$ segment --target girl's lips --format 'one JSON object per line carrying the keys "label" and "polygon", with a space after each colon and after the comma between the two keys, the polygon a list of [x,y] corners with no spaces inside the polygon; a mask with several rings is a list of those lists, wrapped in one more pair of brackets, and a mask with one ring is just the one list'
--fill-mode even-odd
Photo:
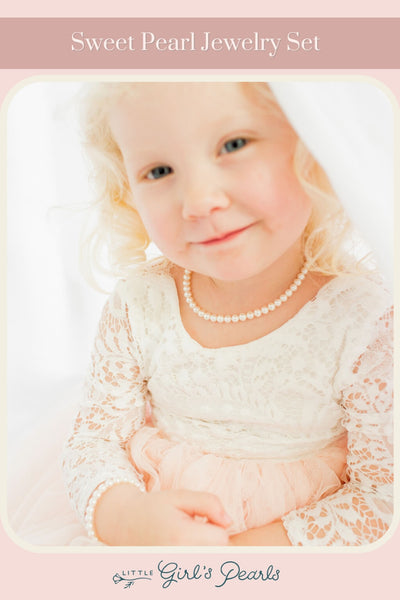
{"label": "girl's lips", "polygon": [[196,242],[200,245],[207,246],[215,245],[228,241],[232,239],[244,231],[248,229],[252,225],[248,225],[246,226],[236,230],[231,231],[220,236],[215,238],[211,238],[200,242]]}

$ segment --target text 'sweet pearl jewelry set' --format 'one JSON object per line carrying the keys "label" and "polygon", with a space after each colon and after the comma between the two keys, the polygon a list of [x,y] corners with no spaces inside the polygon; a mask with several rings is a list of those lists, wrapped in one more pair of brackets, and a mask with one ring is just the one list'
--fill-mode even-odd
{"label": "text 'sweet pearl jewelry set'", "polygon": [[215,323],[235,323],[242,322],[266,315],[278,308],[285,302],[295,293],[302,283],[309,269],[308,263],[305,263],[300,271],[296,276],[294,280],[284,292],[274,301],[254,310],[244,313],[229,315],[212,314],[198,306],[193,297],[191,287],[191,279],[192,271],[185,269],[183,277],[183,289],[185,300],[194,313],[205,320]]}

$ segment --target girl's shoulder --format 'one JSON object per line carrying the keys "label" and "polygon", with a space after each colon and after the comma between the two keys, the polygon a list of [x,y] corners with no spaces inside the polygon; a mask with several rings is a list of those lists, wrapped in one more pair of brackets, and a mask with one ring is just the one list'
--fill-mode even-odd
{"label": "girl's shoulder", "polygon": [[356,274],[340,274],[329,281],[329,283],[322,287],[318,295],[332,308],[336,308],[341,311],[346,310],[350,316],[355,313],[368,311],[371,316],[379,317],[386,310],[392,306],[393,302],[393,298],[381,276],[378,273],[372,272]]}
{"label": "girl's shoulder", "polygon": [[138,264],[133,267],[131,273],[124,279],[120,280],[117,284],[116,288],[124,297],[129,303],[136,297],[147,293],[151,290],[151,295],[155,296],[157,287],[161,285],[167,280],[172,280],[171,273],[173,266],[171,262],[164,257],[158,257]]}
{"label": "girl's shoulder", "polygon": [[126,308],[132,324],[134,323],[136,328],[142,323],[154,322],[156,325],[169,319],[174,308],[176,297],[176,287],[171,273],[173,266],[171,262],[165,258],[161,257],[136,265],[129,276],[125,279],[118,282],[114,294],[118,295],[120,301]]}
{"label": "girl's shoulder", "polygon": [[[321,301],[322,310],[319,314],[321,321],[328,323],[333,337],[336,335],[344,340],[342,350],[343,356],[348,365],[353,363],[348,356],[358,357],[368,347],[374,344],[378,340],[384,338],[388,341],[387,332],[392,330],[393,312],[393,299],[382,278],[373,272],[364,274],[343,274],[333,279],[326,287],[322,288]],[[393,343],[389,340],[389,345]]]}
{"label": "girl's shoulder", "polygon": [[343,275],[336,281],[337,309],[334,323],[340,330],[343,342],[340,348],[340,358],[336,378],[337,389],[343,389],[348,385],[357,380],[362,376],[367,376],[381,365],[388,370],[384,374],[385,379],[390,380],[392,375],[393,333],[393,298],[381,277],[375,274]]}
{"label": "girl's shoulder", "polygon": [[316,296],[309,304],[303,316],[303,325],[305,329],[312,323],[313,331],[316,331],[315,345],[319,339],[322,344],[329,340],[330,349],[338,351],[345,365],[353,364],[354,360],[363,353],[367,347],[383,336],[384,332],[391,329],[392,317],[391,307],[394,301],[380,277],[372,272],[359,274],[340,274],[332,279],[321,288]]}

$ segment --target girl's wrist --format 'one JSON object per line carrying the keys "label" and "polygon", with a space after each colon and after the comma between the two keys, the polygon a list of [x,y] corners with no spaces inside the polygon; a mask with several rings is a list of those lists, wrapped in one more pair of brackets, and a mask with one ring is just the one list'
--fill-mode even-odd
{"label": "girl's wrist", "polygon": [[[110,498],[110,491],[117,486],[120,488],[125,487],[124,493],[112,494],[111,503],[112,505],[117,498],[121,498],[127,496],[131,497],[133,488],[135,496],[140,492],[145,492],[145,487],[142,481],[134,478],[123,477],[110,479],[105,481],[97,487],[91,496],[88,503],[84,519],[85,527],[89,537],[93,540],[102,542],[102,537],[99,533],[98,518],[99,508],[104,502],[106,494]],[[108,502],[101,512],[115,510],[119,508],[117,505],[108,507]],[[102,520],[100,515],[100,521]]]}

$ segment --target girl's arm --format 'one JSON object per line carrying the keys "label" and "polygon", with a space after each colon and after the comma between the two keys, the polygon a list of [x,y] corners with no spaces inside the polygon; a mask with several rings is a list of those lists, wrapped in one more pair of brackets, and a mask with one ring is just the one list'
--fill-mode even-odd
{"label": "girl's arm", "polygon": [[[140,350],[136,345],[131,329],[127,304],[123,299],[123,284],[122,282],[104,308],[94,346],[91,366],[87,382],[87,391],[74,425],[73,431],[65,446],[63,464],[65,477],[71,500],[91,536],[111,545],[225,545],[229,542],[226,527],[231,523],[219,500],[211,494],[182,491],[159,492],[147,494],[142,477],[131,464],[125,446],[135,432],[145,424],[145,411],[147,388],[143,375]],[[199,521],[195,516],[204,516],[207,522]]]}
{"label": "girl's arm", "polygon": [[351,380],[343,390],[342,402],[343,412],[343,424],[348,432],[347,483],[335,493],[306,507],[290,512],[279,521],[232,537],[230,542],[235,545],[290,545],[323,546],[350,546],[371,543],[377,540],[387,531],[392,519],[393,454],[392,449],[392,392],[393,366],[391,349],[393,344],[392,311],[388,311],[379,321],[377,337],[353,365]]}
{"label": "girl's arm", "polygon": [[134,469],[125,450],[125,444],[137,429],[144,425],[146,392],[129,323],[127,305],[123,302],[118,287],[104,307],[93,349],[90,369],[87,377],[85,394],[72,433],[65,446],[63,460],[64,474],[70,498],[80,517],[88,526],[93,517],[87,512],[95,508],[95,492],[114,482],[126,479],[136,486],[138,490],[145,490],[141,477]]}
{"label": "girl's arm", "polygon": [[290,546],[292,545],[282,521],[283,520],[279,520],[261,527],[250,529],[241,533],[234,535],[230,537],[230,545],[237,546]]}

